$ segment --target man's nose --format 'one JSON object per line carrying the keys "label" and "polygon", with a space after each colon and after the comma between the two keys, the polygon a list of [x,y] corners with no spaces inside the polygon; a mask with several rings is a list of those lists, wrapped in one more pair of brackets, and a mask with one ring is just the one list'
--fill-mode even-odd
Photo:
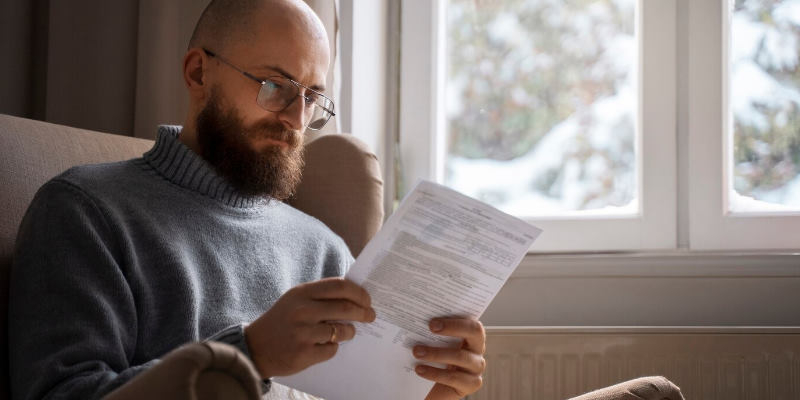
{"label": "man's nose", "polygon": [[305,98],[299,94],[294,99],[280,114],[280,121],[289,129],[296,131],[302,130],[305,126],[305,106],[304,108]]}

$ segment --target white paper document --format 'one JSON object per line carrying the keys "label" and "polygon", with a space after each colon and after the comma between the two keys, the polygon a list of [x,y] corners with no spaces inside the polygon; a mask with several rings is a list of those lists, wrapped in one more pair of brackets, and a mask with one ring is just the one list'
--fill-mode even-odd
{"label": "white paper document", "polygon": [[369,324],[356,323],[356,338],[341,344],[335,357],[292,376],[276,378],[277,382],[329,400],[398,400],[423,399],[434,384],[417,376],[413,368],[421,362],[412,356],[412,347],[417,344],[457,347],[461,340],[435,335],[428,328],[431,318],[449,316],[480,317],[541,232],[538,228],[474,199],[432,182],[421,181],[363,250],[345,277],[359,284],[370,293],[377,320]]}

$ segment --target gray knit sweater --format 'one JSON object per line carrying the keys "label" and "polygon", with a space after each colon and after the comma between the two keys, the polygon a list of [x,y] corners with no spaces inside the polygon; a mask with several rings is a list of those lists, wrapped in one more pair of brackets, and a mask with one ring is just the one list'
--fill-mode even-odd
{"label": "gray knit sweater", "polygon": [[180,127],[161,127],[155,146],[141,158],[117,163],[76,167],[49,181],[38,191],[21,225],[10,280],[9,336],[11,387],[14,399],[97,399],[157,362],[161,356],[183,344],[213,337],[231,342],[241,342],[234,329],[259,317],[288,289],[303,282],[343,275],[353,259],[343,241],[321,222],[281,202],[239,195],[205,161],[177,140]]}

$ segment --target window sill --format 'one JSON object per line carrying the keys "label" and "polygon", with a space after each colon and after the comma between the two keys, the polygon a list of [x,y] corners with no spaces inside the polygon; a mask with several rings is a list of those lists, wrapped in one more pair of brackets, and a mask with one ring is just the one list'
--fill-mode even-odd
{"label": "window sill", "polygon": [[800,252],[721,252],[677,250],[673,251],[597,253],[528,253],[510,279],[523,278],[613,277],[800,277]]}
{"label": "window sill", "polygon": [[792,326],[500,326],[485,326],[487,335],[520,335],[543,334],[596,334],[600,335],[611,334],[654,334],[658,335],[671,334],[688,334],[692,335],[705,334],[719,335],[724,334],[793,335],[800,334],[800,327]]}

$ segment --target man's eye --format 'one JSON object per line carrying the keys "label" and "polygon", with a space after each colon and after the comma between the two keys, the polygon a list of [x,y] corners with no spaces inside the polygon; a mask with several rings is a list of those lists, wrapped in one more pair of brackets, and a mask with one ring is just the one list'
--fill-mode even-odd
{"label": "man's eye", "polygon": [[317,102],[319,98],[319,95],[315,94],[311,93],[313,94],[308,94],[305,96],[304,97],[307,104],[309,104],[309,105]]}
{"label": "man's eye", "polygon": [[265,86],[266,86],[270,89],[275,90],[279,89],[282,87],[279,83],[269,80],[265,80]]}

